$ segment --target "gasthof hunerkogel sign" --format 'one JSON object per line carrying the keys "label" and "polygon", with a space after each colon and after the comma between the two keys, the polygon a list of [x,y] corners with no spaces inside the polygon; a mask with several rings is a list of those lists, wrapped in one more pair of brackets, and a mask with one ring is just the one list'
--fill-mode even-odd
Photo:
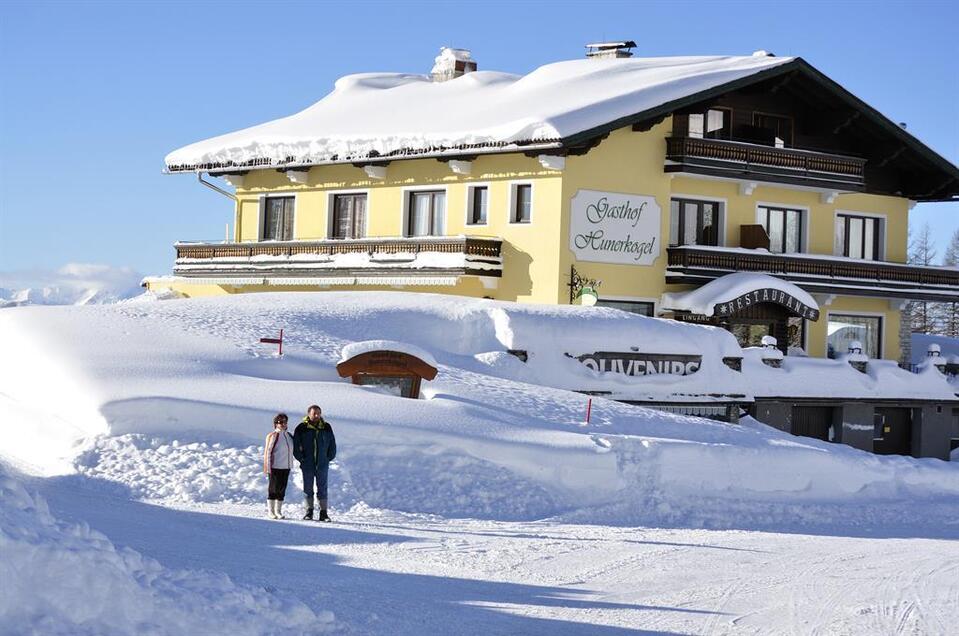
{"label": "gasthof hunerkogel sign", "polygon": [[652,265],[660,255],[661,210],[653,196],[585,190],[579,190],[571,200],[570,248],[578,260],[619,264]]}

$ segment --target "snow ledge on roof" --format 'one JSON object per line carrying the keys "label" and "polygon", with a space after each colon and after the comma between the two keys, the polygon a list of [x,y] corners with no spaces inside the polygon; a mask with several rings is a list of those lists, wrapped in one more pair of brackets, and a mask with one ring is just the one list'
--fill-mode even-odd
{"label": "snow ledge on roof", "polygon": [[267,167],[278,165],[303,165],[451,149],[493,147],[501,149],[539,143],[557,143],[564,138],[793,61],[792,57],[703,56],[681,57],[570,60],[545,65],[524,76],[492,71],[475,71],[449,81],[433,83],[427,75],[395,73],[367,73],[345,76],[337,81],[333,91],[318,102],[297,114],[188,145],[166,155],[167,170],[182,171],[236,166]]}

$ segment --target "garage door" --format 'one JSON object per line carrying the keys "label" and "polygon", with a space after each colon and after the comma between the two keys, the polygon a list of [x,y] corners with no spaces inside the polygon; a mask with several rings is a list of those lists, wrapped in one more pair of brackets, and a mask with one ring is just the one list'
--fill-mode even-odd
{"label": "garage door", "polygon": [[829,429],[833,422],[834,407],[822,406],[793,406],[792,413],[792,425],[791,432],[795,435],[817,438],[829,442]]}

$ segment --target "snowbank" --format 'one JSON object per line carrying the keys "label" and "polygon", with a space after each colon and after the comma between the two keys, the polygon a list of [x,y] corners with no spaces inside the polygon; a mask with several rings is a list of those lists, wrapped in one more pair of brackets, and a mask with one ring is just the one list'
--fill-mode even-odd
{"label": "snowbank", "polygon": [[166,164],[171,170],[190,170],[208,164],[229,165],[267,159],[267,165],[319,163],[417,150],[440,151],[468,146],[473,149],[488,147],[500,151],[536,143],[544,147],[558,146],[559,139],[792,61],[789,57],[724,56],[573,60],[544,65],[525,76],[480,70],[449,81],[433,83],[427,75],[392,73],[370,73],[351,75],[338,79],[333,92],[300,113],[186,146],[167,155]]}
{"label": "snowbank", "polygon": [[271,590],[236,584],[228,576],[206,571],[169,569],[131,549],[117,549],[105,536],[85,526],[60,523],[52,517],[44,500],[25,486],[22,476],[0,463],[0,581],[4,581],[0,602],[0,634],[88,635],[103,634],[151,634],[164,635],[229,633],[237,636],[299,633],[304,634],[328,633],[336,626],[332,612],[316,613],[301,602],[286,600]]}
{"label": "snowbank", "polygon": [[742,375],[755,397],[768,397],[886,399],[892,398],[913,399],[956,400],[955,390],[937,369],[930,367],[915,373],[903,369],[893,360],[868,360],[865,373],[859,372],[849,364],[849,356],[843,355],[835,359],[788,356],[782,358],[781,368],[773,368],[762,363],[763,349],[747,347],[744,351]]}
{"label": "snowbank", "polygon": [[[181,501],[251,501],[262,495],[258,450],[275,412],[284,411],[296,419],[310,403],[319,403],[336,429],[340,449],[332,478],[334,508],[362,503],[401,511],[495,518],[534,519],[599,506],[657,501],[673,511],[705,498],[760,506],[959,498],[959,471],[944,461],[874,456],[851,448],[784,434],[762,425],[734,425],[653,411],[595,397],[590,423],[584,423],[586,397],[541,380],[573,383],[578,377],[608,388],[622,379],[605,378],[559,352],[628,351],[629,344],[647,350],[703,351],[703,370],[662,385],[673,392],[685,382],[725,382],[706,367],[707,358],[740,351],[725,331],[635,316],[612,309],[532,306],[427,294],[328,292],[259,294],[89,307],[11,309],[0,313],[0,330],[14,335],[5,345],[0,384],[20,410],[0,413],[9,433],[0,438],[0,453],[23,460],[24,444],[43,433],[34,423],[42,421],[58,445],[39,444],[31,459],[47,469],[42,450],[59,456],[83,474],[125,484],[140,498]],[[341,380],[334,369],[345,347],[376,339],[393,341],[428,352],[440,370],[419,401],[394,397]],[[877,380],[842,361],[785,358],[782,371],[762,366],[755,377],[774,389],[786,378],[819,383],[820,375],[874,392]],[[286,338],[283,359],[257,340],[283,327]],[[45,420],[54,404],[69,404],[68,417]],[[528,350],[528,364],[505,352],[509,347]],[[872,363],[877,375],[899,376],[892,368]],[[28,357],[41,350],[48,362],[33,366]],[[754,361],[748,355],[741,376],[750,378]]]}

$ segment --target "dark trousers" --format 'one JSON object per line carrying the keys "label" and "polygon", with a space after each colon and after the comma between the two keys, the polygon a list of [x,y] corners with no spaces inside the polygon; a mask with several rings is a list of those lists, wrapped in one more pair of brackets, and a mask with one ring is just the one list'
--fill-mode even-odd
{"label": "dark trousers", "polygon": [[268,489],[268,499],[283,501],[284,499],[290,473],[290,469],[270,469]]}
{"label": "dark trousers", "polygon": [[304,495],[312,500],[314,493],[314,481],[316,498],[322,502],[326,502],[328,498],[328,474],[329,464],[325,464],[312,468],[302,468],[303,480],[303,487]]}

